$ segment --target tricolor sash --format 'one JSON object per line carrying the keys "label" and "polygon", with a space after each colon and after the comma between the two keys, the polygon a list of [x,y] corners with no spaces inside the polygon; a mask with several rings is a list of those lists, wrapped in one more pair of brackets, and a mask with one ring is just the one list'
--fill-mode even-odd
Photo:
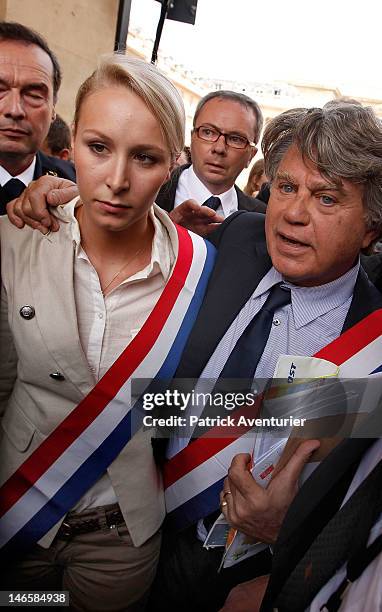
{"label": "tricolor sash", "polygon": [[[224,480],[227,475],[224,465],[227,465],[236,454],[243,452],[251,453],[253,446],[253,438],[249,436],[224,437],[224,428],[216,427],[192,442],[166,462],[164,469],[165,498],[168,515],[166,520],[176,529],[183,529],[219,508],[219,494],[223,487]],[[314,357],[328,360],[339,366],[339,377],[358,378],[382,371],[382,308],[371,314],[342,334],[335,340],[315,354]],[[252,428],[243,426],[240,430],[240,434],[248,434]],[[239,415],[249,413],[247,408],[234,413]],[[250,408],[253,417],[256,412],[256,406]]]}
{"label": "tricolor sash", "polygon": [[177,225],[178,254],[170,277],[156,305],[139,332],[93,389],[53,431],[0,488],[0,548],[21,550],[27,548],[36,542],[58,522],[99,478],[133,436],[131,425],[132,413],[139,400],[132,406],[131,393],[131,379],[168,379],[172,377],[176,369],[185,344],[200,307],[215,258],[215,249],[209,242]]}

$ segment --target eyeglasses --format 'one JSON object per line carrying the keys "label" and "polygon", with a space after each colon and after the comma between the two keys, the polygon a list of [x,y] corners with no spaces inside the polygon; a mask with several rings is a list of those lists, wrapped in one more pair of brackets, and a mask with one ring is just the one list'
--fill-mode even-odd
{"label": "eyeglasses", "polygon": [[255,146],[255,142],[250,142],[247,138],[237,134],[233,133],[225,133],[211,127],[202,125],[198,127],[193,130],[197,135],[199,139],[209,142],[216,142],[223,135],[226,145],[236,149],[245,149],[248,145],[252,147]]}

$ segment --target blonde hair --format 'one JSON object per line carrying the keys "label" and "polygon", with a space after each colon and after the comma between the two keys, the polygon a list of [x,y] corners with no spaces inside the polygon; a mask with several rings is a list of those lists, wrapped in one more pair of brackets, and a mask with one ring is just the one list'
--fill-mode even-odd
{"label": "blonde hair", "polygon": [[78,124],[82,104],[88,96],[98,90],[111,85],[119,85],[125,87],[142,99],[158,121],[172,157],[173,160],[179,155],[184,146],[185,116],[183,101],[179,93],[172,83],[154,66],[142,60],[117,53],[103,59],[100,65],[91,76],[87,78],[81,86],[76,97],[74,121],[74,133]]}

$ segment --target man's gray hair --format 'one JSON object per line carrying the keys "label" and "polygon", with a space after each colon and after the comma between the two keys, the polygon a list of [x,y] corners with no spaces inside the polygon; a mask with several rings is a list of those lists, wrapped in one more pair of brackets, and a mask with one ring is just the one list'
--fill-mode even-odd
{"label": "man's gray hair", "polygon": [[265,160],[265,172],[271,181],[275,178],[279,164],[287,151],[292,145],[296,145],[303,156],[316,164],[320,173],[340,186],[343,179],[363,186],[363,200],[367,230],[377,230],[382,235],[382,124],[371,108],[349,103],[338,104],[321,108],[300,108],[288,110],[271,120],[265,129],[262,142],[262,148]]}
{"label": "man's gray hair", "polygon": [[262,112],[258,104],[250,97],[244,94],[228,90],[220,90],[209,93],[200,99],[196,108],[193,121],[193,126],[195,127],[198,116],[206,103],[215,98],[234,101],[247,109],[252,110],[255,116],[254,137],[254,141],[256,144],[259,140],[263,126],[263,117]]}

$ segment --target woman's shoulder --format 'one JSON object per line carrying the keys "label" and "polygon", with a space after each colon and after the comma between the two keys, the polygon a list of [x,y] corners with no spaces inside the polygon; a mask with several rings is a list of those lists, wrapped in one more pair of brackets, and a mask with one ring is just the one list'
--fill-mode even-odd
{"label": "woman's shoulder", "polygon": [[[0,232],[1,238],[5,240],[9,238],[17,243],[24,242],[30,240],[33,235],[41,236],[41,240],[46,237],[38,231],[26,225],[21,229],[12,224],[6,215],[0,216]],[[74,210],[78,201],[78,197],[76,197],[66,205],[57,207],[57,209],[52,209],[51,211],[60,224],[60,228],[57,234],[66,234],[70,223],[74,218]]]}
{"label": "woman's shoulder", "polygon": [[30,252],[33,244],[36,245],[46,240],[51,240],[54,235],[54,243],[66,242],[68,237],[68,224],[60,220],[59,221],[60,226],[58,231],[53,234],[49,233],[45,235],[38,230],[32,228],[26,225],[21,229],[12,224],[6,215],[0,217],[0,235],[1,257],[4,258],[9,254],[17,252],[23,252],[25,257],[25,252]]}
{"label": "woman's shoulder", "polygon": [[29,239],[32,234],[34,230],[26,225],[21,229],[12,224],[6,214],[0,217],[0,231],[1,241],[5,240],[10,239],[17,242],[23,242]]}
{"label": "woman's shoulder", "polygon": [[15,270],[19,270],[19,266],[25,266],[30,259],[31,253],[31,247],[34,230],[26,225],[21,229],[13,225],[5,214],[5,216],[0,217],[0,236],[1,258],[1,274],[3,283],[9,275],[14,274]]}

